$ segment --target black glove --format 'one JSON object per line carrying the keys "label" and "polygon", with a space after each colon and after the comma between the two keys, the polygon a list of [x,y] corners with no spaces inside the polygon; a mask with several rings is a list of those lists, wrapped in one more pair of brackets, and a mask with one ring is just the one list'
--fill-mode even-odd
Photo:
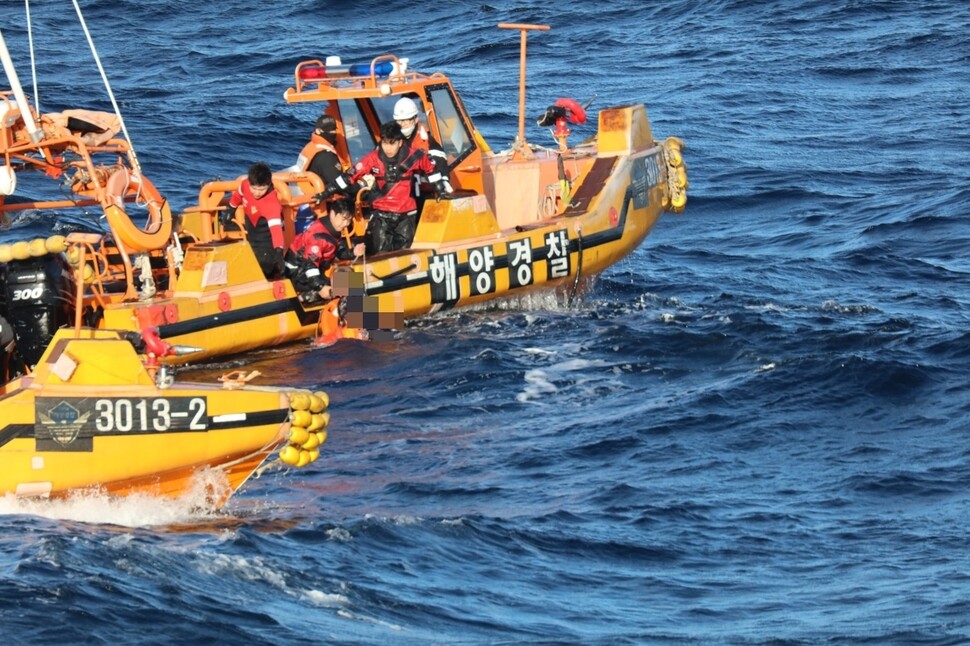
{"label": "black glove", "polygon": [[314,290],[307,290],[299,294],[299,299],[305,304],[314,304],[322,301],[322,299],[319,295],[318,291]]}
{"label": "black glove", "polygon": [[300,256],[291,250],[288,249],[284,255],[284,274],[288,277],[293,277],[297,275],[301,268],[303,260]]}
{"label": "black glove", "polygon": [[220,223],[224,228],[234,222],[235,208],[228,206],[226,210],[219,212],[219,219]]}
{"label": "black glove", "polygon": [[285,276],[284,270],[285,268],[283,249],[274,248],[273,255],[274,268],[273,273],[274,276],[280,278]]}
{"label": "black glove", "polygon": [[329,199],[333,195],[333,191],[327,188],[323,191],[313,195],[313,199],[317,205],[318,204]]}
{"label": "black glove", "polygon": [[0,349],[10,344],[15,338],[12,326],[0,315]]}
{"label": "black glove", "polygon": [[435,188],[439,201],[442,195],[451,195],[453,192],[453,188],[447,178],[444,178],[435,183]]}

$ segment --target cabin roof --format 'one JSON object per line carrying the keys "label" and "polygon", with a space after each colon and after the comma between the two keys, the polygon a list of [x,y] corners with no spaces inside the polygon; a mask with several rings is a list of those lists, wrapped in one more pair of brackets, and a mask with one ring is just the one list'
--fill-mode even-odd
{"label": "cabin roof", "polygon": [[429,75],[407,69],[407,59],[388,54],[376,57],[369,64],[336,65],[316,59],[305,60],[298,63],[294,72],[294,86],[284,91],[284,99],[289,103],[314,102],[341,99],[370,98],[411,93],[431,83],[448,83],[447,77],[440,73]]}

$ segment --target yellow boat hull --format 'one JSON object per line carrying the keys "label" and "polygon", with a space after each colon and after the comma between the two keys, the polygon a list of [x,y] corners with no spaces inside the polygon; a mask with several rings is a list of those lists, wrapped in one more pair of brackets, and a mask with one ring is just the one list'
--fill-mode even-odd
{"label": "yellow boat hull", "polygon": [[171,344],[197,348],[193,353],[162,359],[168,363],[203,360],[278,345],[312,337],[315,333],[320,307],[303,307],[289,279],[270,281],[264,277],[251,250],[243,240],[227,242],[199,243],[189,247],[174,289],[145,301],[120,301],[106,304],[99,326],[104,328],[139,332],[149,327],[156,327],[161,338]]}
{"label": "yellow boat hull", "polygon": [[249,478],[260,465],[288,440],[291,396],[282,389],[244,385],[172,383],[161,389],[130,343],[111,332],[89,330],[63,331],[58,333],[32,375],[9,382],[0,392],[0,494],[59,496],[90,488],[113,494],[142,493],[159,496],[180,496],[198,486],[197,477],[202,472],[217,472],[221,481],[210,493],[214,505],[220,505]]}
{"label": "yellow boat hull", "polygon": [[[679,142],[656,143],[652,138],[644,106],[635,105],[602,110],[597,141],[567,151],[535,150],[529,156],[484,155],[482,190],[425,202],[411,249],[366,259],[353,265],[360,293],[366,294],[359,307],[350,306],[349,324],[371,328],[384,327],[394,314],[407,318],[447,309],[480,305],[492,300],[516,298],[541,290],[554,290],[570,299],[585,281],[627,256],[646,238],[663,212],[671,210],[671,178],[677,177],[668,151],[681,148]],[[557,179],[565,168],[575,180],[568,189]]]}
{"label": "yellow boat hull", "polygon": [[[547,217],[536,217],[506,229],[499,226],[503,215],[492,210],[490,202],[475,195],[425,203],[412,248],[402,253],[386,254],[355,265],[354,270],[361,273],[365,293],[377,301],[366,305],[366,309],[386,313],[399,312],[406,318],[444,309],[478,305],[491,300],[521,296],[539,290],[557,289],[572,295],[581,280],[593,277],[631,253],[649,233],[664,210],[662,204],[664,176],[659,146],[629,156],[588,159],[588,186],[579,186],[568,207]],[[526,164],[556,164],[555,157],[538,155]],[[514,166],[501,168],[500,173],[520,174],[513,162],[504,162]]]}

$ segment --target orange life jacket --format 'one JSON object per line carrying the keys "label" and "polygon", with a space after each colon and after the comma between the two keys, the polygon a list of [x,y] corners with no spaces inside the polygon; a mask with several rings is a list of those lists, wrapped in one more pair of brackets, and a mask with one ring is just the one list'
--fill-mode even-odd
{"label": "orange life jacket", "polygon": [[338,155],[337,151],[332,144],[321,136],[313,133],[310,140],[304,147],[298,157],[296,164],[300,171],[307,171],[312,160],[319,152],[328,151]]}
{"label": "orange life jacket", "polygon": [[368,334],[366,330],[349,327],[339,313],[339,298],[333,300],[321,309],[318,324],[315,344],[327,346],[332,344],[341,339],[350,339],[367,340]]}

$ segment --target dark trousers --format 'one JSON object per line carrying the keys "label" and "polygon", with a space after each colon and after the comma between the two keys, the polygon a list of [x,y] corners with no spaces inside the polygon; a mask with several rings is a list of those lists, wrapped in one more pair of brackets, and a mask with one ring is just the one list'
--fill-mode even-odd
{"label": "dark trousers", "polygon": [[281,277],[283,272],[282,253],[272,247],[268,247],[253,245],[252,249],[260,266],[266,278],[272,280]]}
{"label": "dark trousers", "polygon": [[368,232],[370,236],[370,246],[369,253],[376,253],[406,248],[410,246],[413,240],[415,233],[417,218],[416,212],[402,213],[395,213],[383,211],[375,211],[370,218],[368,225]]}

